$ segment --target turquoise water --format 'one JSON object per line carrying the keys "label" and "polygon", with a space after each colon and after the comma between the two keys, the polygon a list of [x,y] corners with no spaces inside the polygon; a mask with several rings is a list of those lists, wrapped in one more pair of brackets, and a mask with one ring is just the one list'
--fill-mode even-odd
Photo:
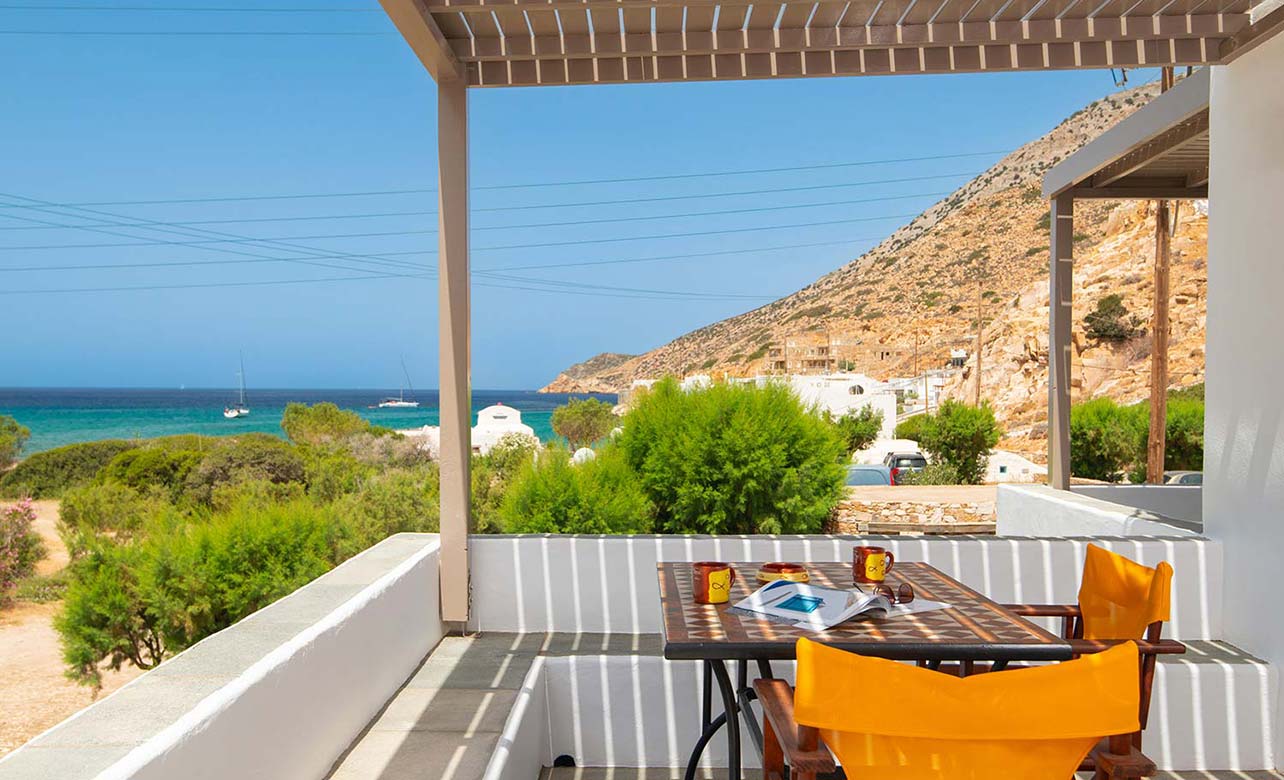
{"label": "turquoise water", "polygon": [[[290,402],[315,403],[326,401],[357,412],[375,424],[392,428],[409,428],[438,424],[437,391],[418,392],[416,396],[422,405],[416,409],[367,409],[384,397],[397,395],[397,390],[301,390],[293,389],[257,390],[247,393],[250,416],[229,420],[222,417],[223,406],[235,400],[236,392],[224,389],[142,389],[0,388],[0,414],[12,416],[33,432],[22,454],[26,455],[71,443],[113,438],[146,438],[185,433],[213,435],[258,432],[282,435],[279,425],[285,405]],[[565,394],[543,394],[530,391],[473,391],[474,423],[476,410],[499,402],[521,411],[523,420],[543,441],[553,437],[550,421],[552,411],[573,396]],[[615,395],[593,396],[614,403]]]}

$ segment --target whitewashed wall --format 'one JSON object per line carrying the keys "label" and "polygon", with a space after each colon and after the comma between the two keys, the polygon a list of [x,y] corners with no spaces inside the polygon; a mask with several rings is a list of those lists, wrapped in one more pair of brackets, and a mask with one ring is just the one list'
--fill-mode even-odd
{"label": "whitewashed wall", "polygon": [[659,633],[661,628],[656,561],[734,560],[849,561],[854,544],[874,543],[889,547],[901,561],[925,561],[1000,602],[1073,603],[1077,595],[1085,547],[1091,541],[1150,565],[1166,559],[1175,567],[1173,618],[1170,636],[1189,639],[1221,638],[1222,560],[1220,544],[1196,537],[1069,539],[996,538],[781,536],[470,536],[473,601],[471,627],[485,631]]}
{"label": "whitewashed wall", "polygon": [[997,533],[1001,536],[1073,537],[1078,536],[1196,536],[1188,524],[1174,521],[1135,507],[1112,502],[1096,496],[1073,491],[1060,491],[1045,485],[999,485],[996,496]]}
{"label": "whitewashed wall", "polygon": [[1072,485],[1071,492],[1157,514],[1171,519],[1196,524],[1202,523],[1202,487],[1198,485],[1165,485],[1131,484],[1095,485]]}
{"label": "whitewashed wall", "polygon": [[[1284,91],[1279,80],[1284,70],[1284,36],[1276,36],[1228,66],[1212,68],[1210,115],[1210,168],[1204,510],[1205,533],[1223,543],[1227,563],[1225,614],[1227,638],[1277,665],[1284,663],[1284,602],[1277,597],[1284,554],[1284,343],[1279,336],[1284,332],[1284,252],[1281,248],[1281,193],[1284,189]],[[1284,761],[1284,743],[1276,739],[1277,762]],[[1270,4],[1262,4],[1256,13],[1265,12]]]}

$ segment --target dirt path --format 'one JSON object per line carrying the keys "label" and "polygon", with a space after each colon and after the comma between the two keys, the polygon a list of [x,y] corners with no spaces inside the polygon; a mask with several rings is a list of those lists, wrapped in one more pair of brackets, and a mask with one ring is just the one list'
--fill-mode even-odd
{"label": "dirt path", "polygon": [[[94,701],[92,690],[65,678],[59,640],[52,621],[61,607],[60,603],[39,604],[20,602],[16,606],[0,611],[0,757]],[[37,515],[36,530],[46,542],[49,556],[37,565],[38,574],[50,574],[64,567],[68,559],[67,552],[56,532],[58,501],[37,501],[35,505]],[[140,674],[140,670],[127,668],[117,672],[104,672],[104,696]]]}

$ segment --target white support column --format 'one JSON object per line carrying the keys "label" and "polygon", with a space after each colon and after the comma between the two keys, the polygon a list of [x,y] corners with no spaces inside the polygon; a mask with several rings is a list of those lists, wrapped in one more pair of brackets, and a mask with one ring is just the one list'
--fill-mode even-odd
{"label": "white support column", "polygon": [[469,586],[468,536],[470,519],[471,402],[470,377],[470,302],[468,212],[468,131],[466,82],[460,79],[438,81],[439,250],[438,257],[440,413],[440,522],[441,544],[440,567],[442,620],[462,623],[468,619],[470,595]]}
{"label": "white support column", "polygon": [[1071,341],[1073,309],[1073,195],[1064,193],[1051,199],[1049,303],[1049,338],[1048,367],[1049,375],[1048,432],[1048,485],[1068,491],[1070,483],[1070,393],[1072,348]]}

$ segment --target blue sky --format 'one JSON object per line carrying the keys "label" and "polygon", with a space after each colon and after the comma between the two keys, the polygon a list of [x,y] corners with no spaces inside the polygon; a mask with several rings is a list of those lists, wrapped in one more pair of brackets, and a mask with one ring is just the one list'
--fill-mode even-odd
{"label": "blue sky", "polygon": [[[243,350],[250,382],[261,387],[396,387],[403,354],[417,387],[436,386],[436,282],[427,275],[435,263],[435,96],[433,83],[373,2],[322,0],[240,0],[238,8],[376,9],[309,13],[0,10],[0,294],[5,330],[0,386],[226,386],[233,383],[238,350]],[[472,91],[471,96],[474,387],[537,388],[569,364],[603,351],[639,352],[792,291],[848,261],[1010,149],[1046,131],[1084,104],[1114,90],[1109,72],[920,76]],[[372,35],[285,36],[152,35],[200,31],[368,32]],[[807,166],[981,152],[992,154],[946,159],[798,170]],[[574,288],[579,294],[551,291],[549,281],[667,293]],[[694,174],[705,176],[596,184],[560,183]],[[301,280],[397,273],[393,277],[310,283]],[[388,192],[397,194],[263,199],[263,197]],[[672,255],[688,257],[646,262],[601,262]],[[196,0],[145,0],[168,9]],[[142,5],[85,0],[67,6]],[[511,267],[592,262],[560,268]],[[782,172],[727,175],[768,167]]]}

